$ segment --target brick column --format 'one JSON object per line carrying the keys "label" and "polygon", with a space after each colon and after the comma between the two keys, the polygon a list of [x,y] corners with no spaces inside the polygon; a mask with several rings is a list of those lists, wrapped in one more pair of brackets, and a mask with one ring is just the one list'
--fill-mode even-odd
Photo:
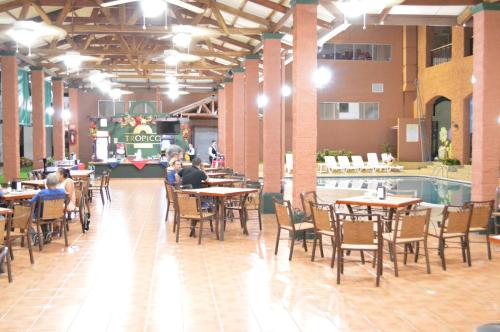
{"label": "brick column", "polygon": [[20,177],[20,140],[19,118],[18,89],[18,69],[17,60],[14,52],[1,51],[2,75],[2,81],[1,79],[2,91],[3,123],[3,172],[5,181],[9,181]]}
{"label": "brick column", "polygon": [[292,140],[293,162],[293,206],[301,207],[300,192],[316,191],[317,117],[317,92],[313,80],[313,75],[316,70],[317,64],[317,1],[296,0],[291,2],[294,8],[293,17],[294,22],[293,31],[293,54],[294,58],[292,71],[293,91],[292,107],[293,119],[293,133]]}
{"label": "brick column", "polygon": [[259,89],[259,63],[260,59],[258,55],[247,55],[245,58],[245,117],[244,121],[245,131],[245,173],[247,177],[253,181],[257,181],[259,176],[260,139],[259,128],[259,122],[257,100]]}
{"label": "brick column", "polygon": [[78,157],[80,156],[79,147],[79,137],[83,137],[79,133],[80,128],[79,127],[79,116],[78,101],[79,91],[78,87],[71,87],[68,89],[69,99],[69,107],[71,115],[69,124],[69,128],[76,131],[76,140],[75,144],[69,144],[69,150],[70,154],[73,153]]}
{"label": "brick column", "polygon": [[498,106],[500,99],[498,93],[500,89],[500,66],[497,65],[500,58],[500,40],[497,35],[500,30],[500,3],[490,4],[483,3],[473,7],[474,50],[473,63],[473,72],[476,82],[473,86],[474,105],[473,118],[472,185],[472,200],[488,200],[495,199],[498,185],[500,152],[500,128]]}
{"label": "brick column", "polygon": [[45,88],[44,73],[41,66],[31,66],[31,84],[32,106],[33,137],[33,166],[35,169],[44,167],[42,159],[46,157],[46,139],[45,116]]}
{"label": "brick column", "polygon": [[55,160],[63,160],[65,156],[64,120],[62,118],[62,113],[64,105],[64,83],[61,77],[57,77],[52,78],[53,100],[53,107],[54,111],[53,122],[53,135],[54,157]]}
{"label": "brick column", "polygon": [[233,169],[238,173],[245,173],[245,128],[244,124],[245,118],[245,73],[243,68],[240,67],[233,69],[233,146]]}
{"label": "brick column", "polygon": [[225,127],[225,163],[227,167],[231,168],[234,166],[233,161],[233,86],[232,79],[226,79],[224,89],[225,93],[224,106],[225,114],[224,118],[225,122],[224,129]]}
{"label": "brick column", "polygon": [[218,106],[217,110],[218,114],[218,143],[217,145],[220,152],[224,154],[225,152],[225,100],[224,102],[225,97],[225,93],[224,89],[221,85],[218,89]]}
{"label": "brick column", "polygon": [[284,159],[281,149],[281,141],[282,137],[281,130],[281,122],[282,118],[281,113],[281,39],[283,35],[279,33],[264,33],[262,37],[264,45],[263,60],[263,73],[264,77],[263,84],[263,95],[269,100],[263,109],[263,163],[264,191],[267,193],[279,193],[281,189],[281,178]]}
{"label": "brick column", "polygon": [[413,107],[416,97],[416,86],[415,82],[417,77],[417,27],[413,26],[403,26],[403,113],[398,115],[401,117],[413,117]]}
{"label": "brick column", "polygon": [[156,87],[155,92],[155,98],[157,111],[158,113],[162,113],[162,106],[161,99],[161,95],[159,87]]}

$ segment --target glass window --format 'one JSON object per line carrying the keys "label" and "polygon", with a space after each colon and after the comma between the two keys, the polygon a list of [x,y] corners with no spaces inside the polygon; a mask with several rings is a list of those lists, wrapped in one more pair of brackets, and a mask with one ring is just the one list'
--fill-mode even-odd
{"label": "glass window", "polygon": [[113,101],[109,100],[99,100],[98,103],[98,117],[110,117],[114,115],[114,108]]}
{"label": "glass window", "polygon": [[375,102],[352,102],[348,103],[344,102],[321,102],[319,109],[320,115],[319,113],[320,120],[379,120],[379,103]]}
{"label": "glass window", "polygon": [[324,44],[318,52],[318,59],[334,59],[335,52],[334,49],[335,49],[334,44]]}
{"label": "glass window", "polygon": [[353,44],[335,44],[335,59],[340,60],[352,60],[353,58]]}
{"label": "glass window", "polygon": [[337,103],[320,103],[320,120],[333,120],[336,118],[334,117],[335,111],[335,104]]}
{"label": "glass window", "polygon": [[373,52],[373,60],[378,61],[390,61],[391,59],[391,45],[374,45]]}
{"label": "glass window", "polygon": [[354,44],[354,56],[355,60],[372,60],[372,56],[373,50],[372,51],[373,45],[371,44]]}
{"label": "glass window", "polygon": [[377,103],[363,103],[363,116],[362,118],[366,120],[378,120],[379,118],[379,104]]}

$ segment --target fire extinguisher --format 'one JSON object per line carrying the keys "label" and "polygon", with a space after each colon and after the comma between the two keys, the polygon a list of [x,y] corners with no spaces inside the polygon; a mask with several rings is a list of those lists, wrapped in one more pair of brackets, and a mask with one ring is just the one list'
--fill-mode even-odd
{"label": "fire extinguisher", "polygon": [[70,145],[75,145],[76,143],[76,130],[72,129],[70,130],[69,131],[69,141]]}

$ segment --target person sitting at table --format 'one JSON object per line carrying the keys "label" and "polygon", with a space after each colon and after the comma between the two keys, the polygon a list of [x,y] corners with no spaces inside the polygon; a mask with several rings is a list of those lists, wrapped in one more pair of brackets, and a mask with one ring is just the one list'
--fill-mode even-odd
{"label": "person sitting at table", "polygon": [[75,185],[73,180],[71,176],[70,170],[63,168],[59,168],[56,172],[58,179],[59,183],[59,187],[63,189],[69,197],[69,203],[68,201],[67,211],[70,212],[74,211],[76,208],[76,200]]}
{"label": "person sitting at table", "polygon": [[175,186],[176,185],[180,184],[181,179],[178,173],[182,168],[182,164],[180,160],[175,160],[173,164],[167,168],[167,180],[170,184]]}
{"label": "person sitting at table", "polygon": [[[51,200],[66,199],[66,192],[62,189],[57,187],[59,183],[58,176],[52,173],[47,176],[46,181],[46,188],[39,191],[30,201],[33,202],[37,202],[41,197],[45,200]],[[41,225],[42,229],[45,243],[50,243],[52,236],[52,231],[50,228],[50,224]],[[35,211],[35,216],[39,215],[37,211]],[[58,231],[57,229],[53,229],[54,233]]]}
{"label": "person sitting at table", "polygon": [[207,179],[206,173],[202,170],[201,159],[197,157],[193,159],[191,167],[183,168],[178,172],[179,177],[180,175],[182,185],[191,185],[193,189],[197,189],[202,187],[202,182]]}

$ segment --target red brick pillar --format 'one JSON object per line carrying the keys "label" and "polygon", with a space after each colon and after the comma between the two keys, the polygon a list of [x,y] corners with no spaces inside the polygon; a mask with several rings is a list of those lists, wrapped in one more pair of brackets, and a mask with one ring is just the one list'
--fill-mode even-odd
{"label": "red brick pillar", "polygon": [[44,73],[41,66],[31,66],[31,84],[32,106],[33,137],[33,166],[35,169],[44,167],[42,159],[46,157],[46,139],[45,116],[45,88]]}
{"label": "red brick pillar", "polygon": [[68,89],[69,101],[69,108],[71,115],[69,125],[69,129],[75,132],[75,137],[76,141],[72,145],[70,141],[69,150],[70,154],[73,153],[78,157],[80,156],[79,147],[79,137],[84,137],[79,134],[79,114],[78,103],[79,91],[78,87],[71,87]]}
{"label": "red brick pillar", "polygon": [[245,118],[245,73],[243,68],[240,67],[233,69],[233,146],[233,168],[236,173],[245,173],[245,128],[244,124]]}
{"label": "red brick pillar", "polygon": [[259,128],[259,122],[257,100],[259,89],[259,63],[260,59],[258,55],[251,54],[253,55],[247,55],[245,59],[245,116],[244,120],[245,132],[245,176],[253,181],[257,181],[259,176],[260,139]]}
{"label": "red brick pillar", "polygon": [[1,82],[2,86],[3,127],[3,172],[5,181],[9,181],[20,177],[20,143],[19,118],[18,89],[18,69],[17,60],[14,52],[1,51],[2,74],[2,78]]}
{"label": "red brick pillar", "polygon": [[500,58],[500,40],[497,35],[500,30],[500,4],[489,4],[483,3],[473,7],[474,21],[473,19],[474,39],[473,73],[476,82],[473,86],[473,140],[472,163],[472,200],[488,200],[495,199],[498,185],[500,152],[500,129],[498,105],[500,101],[498,93],[500,89],[500,66],[497,65]]}
{"label": "red brick pillar", "polygon": [[282,119],[281,110],[281,39],[283,35],[279,33],[264,33],[262,37],[264,45],[263,60],[263,94],[267,99],[267,103],[263,108],[263,163],[264,191],[267,193],[279,193],[281,190],[281,178],[284,159],[281,143],[282,137],[281,130],[282,128],[281,123]]}
{"label": "red brick pillar", "polygon": [[317,1],[301,1],[297,0],[291,3],[294,7],[293,18],[294,22],[293,29],[293,66],[292,70],[293,92],[292,106],[293,120],[292,150],[293,156],[293,205],[301,208],[300,197],[300,192],[316,191],[317,117],[317,92],[313,80],[313,76],[317,66]]}
{"label": "red brick pillar", "polygon": [[159,87],[156,87],[155,92],[155,99],[156,103],[157,113],[162,113],[162,106],[161,99],[161,95]]}
{"label": "red brick pillar", "polygon": [[224,154],[225,152],[225,117],[224,119],[225,113],[225,91],[224,89],[221,85],[218,89],[218,101],[217,99],[218,106],[217,110],[218,114],[218,148],[220,152]]}
{"label": "red brick pillar", "polygon": [[56,160],[63,160],[65,156],[65,139],[64,135],[65,131],[64,121],[62,117],[62,114],[64,106],[64,83],[61,77],[54,77],[52,78],[53,100],[53,107],[54,111],[53,122],[53,136],[54,158]]}
{"label": "red brick pillar", "polygon": [[224,91],[225,91],[225,100],[224,104],[225,116],[224,115],[225,123],[225,136],[225,163],[227,167],[231,168],[234,166],[233,161],[233,106],[233,86],[232,79],[226,79]]}

